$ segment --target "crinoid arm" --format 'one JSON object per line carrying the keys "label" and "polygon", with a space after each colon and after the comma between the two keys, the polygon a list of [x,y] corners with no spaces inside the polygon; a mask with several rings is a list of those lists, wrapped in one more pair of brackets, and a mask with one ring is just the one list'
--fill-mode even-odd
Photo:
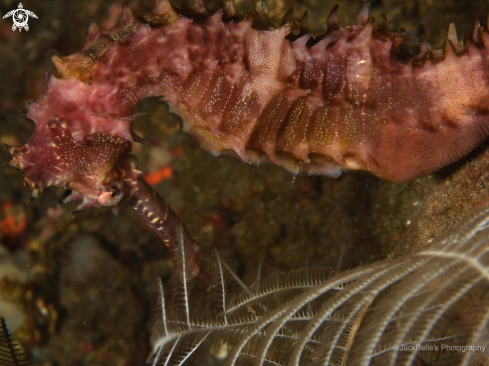
{"label": "crinoid arm", "polygon": [[193,310],[186,309],[182,314],[181,308],[165,309],[163,293],[161,299],[161,317],[155,326],[152,340],[153,351],[148,360],[154,364],[181,365],[203,344],[228,354],[225,364],[229,365],[380,365],[475,365],[488,359],[489,313],[489,208],[475,214],[457,227],[437,238],[418,253],[401,259],[381,262],[332,275],[330,270],[312,269],[296,271],[265,279],[237,294],[225,288],[226,274],[218,256],[219,277],[211,291],[218,291],[215,307],[206,306]]}
{"label": "crinoid arm", "polygon": [[5,366],[26,366],[33,365],[32,363],[28,363],[25,357],[25,354],[21,352],[21,348],[19,348],[19,344],[15,342],[8,330],[5,319],[4,317],[0,317],[0,365]]}

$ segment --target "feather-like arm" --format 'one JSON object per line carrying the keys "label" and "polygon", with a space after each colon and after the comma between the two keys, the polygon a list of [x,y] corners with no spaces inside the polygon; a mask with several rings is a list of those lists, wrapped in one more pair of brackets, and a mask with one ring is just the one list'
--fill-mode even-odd
{"label": "feather-like arm", "polygon": [[[269,278],[252,286],[236,296],[226,289],[221,261],[217,255],[220,283],[211,286],[212,291],[220,291],[219,299],[229,299],[215,311],[202,312],[175,307],[169,311],[162,307],[161,321],[157,323],[152,339],[153,352],[148,359],[155,365],[160,363],[182,366],[184,362],[204,341],[224,353],[228,353],[225,365],[275,365],[288,366],[311,365],[417,365],[422,364],[443,365],[474,365],[488,356],[487,339],[489,332],[489,239],[489,209],[486,209],[428,245],[419,253],[396,260],[380,262],[333,276],[326,270],[303,270]],[[467,350],[447,352],[446,349]]]}

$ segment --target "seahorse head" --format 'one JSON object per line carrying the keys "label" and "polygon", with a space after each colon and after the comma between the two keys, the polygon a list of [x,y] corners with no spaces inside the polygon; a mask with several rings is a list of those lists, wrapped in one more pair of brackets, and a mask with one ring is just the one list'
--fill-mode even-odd
{"label": "seahorse head", "polygon": [[193,240],[176,215],[142,178],[141,172],[137,168],[137,159],[130,153],[133,141],[146,142],[133,133],[131,123],[138,115],[130,115],[134,106],[133,100],[127,101],[127,94],[117,93],[117,88],[111,84],[94,86],[89,82],[70,77],[62,78],[48,77],[48,89],[42,101],[31,103],[27,115],[35,124],[34,134],[23,147],[6,147],[13,157],[9,165],[25,172],[25,186],[32,190],[31,199],[35,199],[46,186],[62,187],[72,192],[60,202],[82,201],[73,213],[89,208],[102,206],[111,208],[116,218],[121,205],[126,204],[133,208],[171,250],[177,266],[177,275],[184,280],[191,279],[198,274],[199,245]]}
{"label": "seahorse head", "polygon": [[71,195],[64,199],[63,203],[75,200],[83,200],[75,212],[92,207],[111,207],[115,211],[131,194],[131,185],[135,185],[141,172],[136,169],[137,161],[135,157],[129,154],[132,146],[131,123],[134,118],[94,113],[83,107],[78,98],[89,98],[86,94],[86,85],[76,80],[61,80],[48,76],[48,83],[50,88],[46,93],[42,103],[36,102],[30,104],[27,116],[35,122],[35,131],[28,143],[19,148],[7,147],[13,158],[10,165],[25,172],[25,186],[32,190],[31,199],[35,199],[46,186],[58,186],[72,191]]}

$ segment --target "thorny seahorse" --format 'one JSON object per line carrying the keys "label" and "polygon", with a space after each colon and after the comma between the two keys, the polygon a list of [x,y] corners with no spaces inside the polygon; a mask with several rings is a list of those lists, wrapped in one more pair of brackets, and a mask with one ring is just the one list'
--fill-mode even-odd
{"label": "thorny seahorse", "polygon": [[451,22],[443,48],[436,51],[429,50],[422,25],[418,31],[419,53],[413,56],[407,51],[408,37],[387,30],[386,21],[378,28],[369,16],[369,1],[365,4],[354,25],[339,28],[337,20],[337,6],[332,9],[324,36],[311,37],[306,18],[302,20],[285,19],[282,26],[275,28],[269,22],[262,2],[258,0],[256,10],[243,17],[237,13],[232,0],[227,0],[221,10],[211,12],[198,0],[188,12],[175,8],[166,0],[158,0],[152,13],[136,18],[126,6],[119,23],[107,31],[100,31],[93,22],[89,28],[87,41],[81,50],[68,57],[52,56],[59,75],[47,77],[48,90],[43,100],[29,104],[27,117],[35,122],[35,133],[23,147],[7,147],[13,158],[10,165],[25,172],[25,184],[35,199],[46,186],[58,186],[73,191],[64,201],[82,200],[77,210],[102,206],[111,207],[116,214],[122,204],[132,206],[172,250],[177,264],[183,260],[176,251],[179,240],[184,242],[187,279],[197,276],[199,247],[184,228],[176,215],[142,178],[135,157],[130,154],[133,141],[142,141],[131,129],[133,108],[142,98],[154,97],[169,104],[180,117],[182,130],[192,136],[202,148],[214,155],[230,155],[252,164],[275,163],[295,174],[304,173],[337,177],[345,170],[366,170],[384,179],[401,182],[428,174],[465,156],[488,136],[489,115],[488,81],[489,34],[476,22],[472,33],[467,33],[461,45],[457,39],[455,25]]}

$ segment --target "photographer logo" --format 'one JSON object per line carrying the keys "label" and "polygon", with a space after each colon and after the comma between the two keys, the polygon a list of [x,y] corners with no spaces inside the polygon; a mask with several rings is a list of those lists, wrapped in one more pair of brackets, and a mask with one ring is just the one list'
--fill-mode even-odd
{"label": "photographer logo", "polygon": [[29,29],[29,27],[27,23],[28,21],[29,16],[33,17],[37,19],[37,15],[30,11],[23,8],[23,4],[19,3],[18,8],[9,12],[3,16],[4,19],[9,17],[12,16],[14,25],[13,23],[12,30],[14,31],[18,28],[20,33],[22,29],[23,27],[27,32]]}

